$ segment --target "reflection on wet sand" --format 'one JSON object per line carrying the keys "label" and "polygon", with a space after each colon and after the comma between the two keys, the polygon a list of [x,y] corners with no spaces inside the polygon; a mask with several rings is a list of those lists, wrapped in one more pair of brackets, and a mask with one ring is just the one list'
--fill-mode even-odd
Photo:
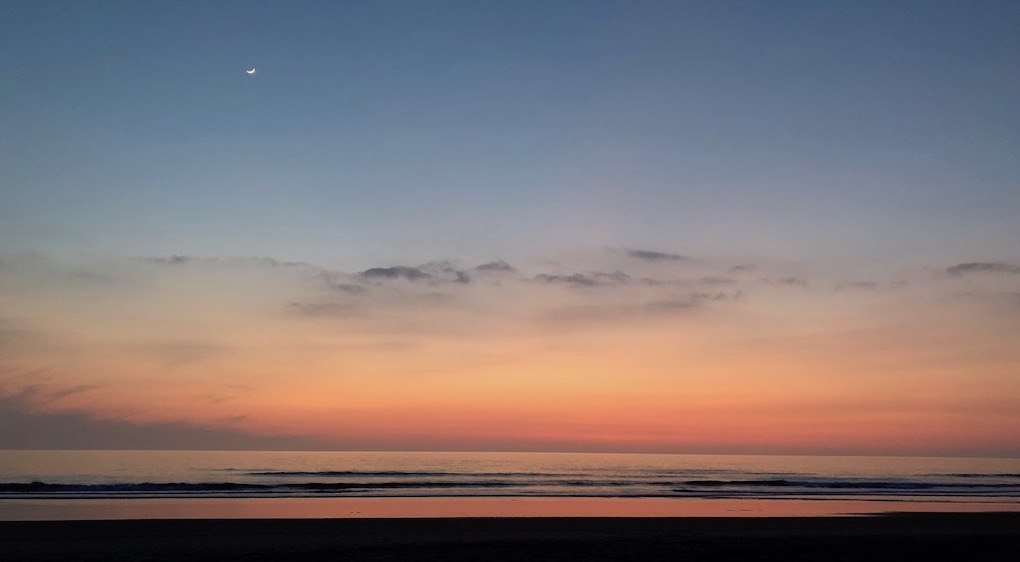
{"label": "reflection on wet sand", "polygon": [[1020,511],[1020,503],[1014,499],[1006,501],[911,501],[740,499],[654,498],[522,498],[488,497],[455,498],[445,497],[411,498],[269,498],[107,499],[39,500],[0,500],[0,520],[156,519],[377,518],[541,517],[776,517],[805,516],[816,517],[894,512],[949,512]]}

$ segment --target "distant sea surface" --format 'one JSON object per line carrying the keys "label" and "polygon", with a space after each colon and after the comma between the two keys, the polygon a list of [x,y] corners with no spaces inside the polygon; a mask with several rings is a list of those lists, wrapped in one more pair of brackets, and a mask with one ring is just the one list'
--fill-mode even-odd
{"label": "distant sea surface", "polygon": [[574,453],[297,452],[173,451],[36,451],[0,450],[0,501],[9,513],[20,505],[39,505],[50,500],[106,500],[147,499],[404,498],[623,498],[750,500],[877,501],[888,502],[991,503],[1013,510],[1020,509],[1020,459],[612,454]]}
{"label": "distant sea surface", "polygon": [[143,497],[496,496],[801,498],[864,496],[892,499],[924,496],[1020,499],[1020,459],[775,456],[655,455],[637,454],[306,452],[135,451],[0,451],[0,494],[4,498],[118,498]]}

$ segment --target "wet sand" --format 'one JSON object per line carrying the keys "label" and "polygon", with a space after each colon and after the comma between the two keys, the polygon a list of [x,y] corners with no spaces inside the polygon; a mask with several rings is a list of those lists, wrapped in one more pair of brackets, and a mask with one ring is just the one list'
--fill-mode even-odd
{"label": "wet sand", "polygon": [[908,500],[830,498],[826,499],[678,498],[523,497],[325,497],[321,498],[236,498],[0,499],[0,521],[39,520],[250,519],[306,519],[373,518],[396,519],[418,518],[541,517],[628,517],[651,518],[689,517],[810,517],[873,514],[891,512],[1020,512],[1020,503],[1011,498],[993,500],[976,498],[916,498]]}
{"label": "wet sand", "polygon": [[252,561],[409,560],[800,560],[1013,560],[1020,540],[1020,513],[902,513],[853,517],[805,517],[553,518],[199,519],[42,521],[0,521],[0,551],[4,560],[60,561],[81,560],[248,560]]}

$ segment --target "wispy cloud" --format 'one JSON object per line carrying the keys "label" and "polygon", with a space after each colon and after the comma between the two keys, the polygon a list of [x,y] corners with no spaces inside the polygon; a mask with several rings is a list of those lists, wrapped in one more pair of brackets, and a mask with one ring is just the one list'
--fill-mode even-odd
{"label": "wispy cloud", "polygon": [[968,262],[946,268],[946,272],[953,275],[976,274],[980,273],[1001,274],[1020,274],[1020,266],[1002,262]]}
{"label": "wispy cloud", "polygon": [[583,287],[593,287],[611,285],[623,285],[631,283],[634,279],[630,276],[620,271],[614,272],[604,272],[576,273],[563,275],[557,274],[538,274],[533,277],[533,281],[541,283],[558,284],[562,284]]}
{"label": "wispy cloud", "polygon": [[791,276],[790,277],[770,278],[761,278],[760,282],[765,285],[774,285],[790,287],[807,288],[809,284],[807,280],[801,277]]}
{"label": "wispy cloud", "polygon": [[295,314],[319,317],[349,317],[354,310],[354,305],[347,303],[328,302],[320,303],[300,303],[295,302],[287,304],[287,310]]}
{"label": "wispy cloud", "polygon": [[737,300],[740,298],[742,293],[726,293],[720,292],[715,294],[705,293],[692,293],[683,297],[678,299],[664,300],[648,303],[645,308],[652,311],[669,312],[685,311],[701,307],[710,302],[714,301],[719,302]]}
{"label": "wispy cloud", "polygon": [[690,258],[682,255],[657,251],[634,249],[624,249],[624,253],[628,256],[635,259],[654,262],[673,262],[690,261]]}
{"label": "wispy cloud", "polygon": [[852,281],[850,282],[842,283],[836,286],[835,291],[850,291],[854,290],[871,291],[877,290],[881,287],[878,283],[870,281]]}
{"label": "wispy cloud", "polygon": [[19,387],[16,392],[9,394],[7,398],[14,403],[26,408],[33,408],[58,402],[65,398],[93,391],[101,387],[100,385],[90,384],[78,384],[66,385],[50,382],[36,382]]}
{"label": "wispy cloud", "polygon": [[176,255],[166,256],[143,256],[130,258],[134,261],[149,264],[175,266],[198,265],[241,266],[255,266],[271,268],[283,268],[317,270],[322,269],[309,263],[296,261],[283,261],[268,257],[228,258],[195,256],[189,255]]}

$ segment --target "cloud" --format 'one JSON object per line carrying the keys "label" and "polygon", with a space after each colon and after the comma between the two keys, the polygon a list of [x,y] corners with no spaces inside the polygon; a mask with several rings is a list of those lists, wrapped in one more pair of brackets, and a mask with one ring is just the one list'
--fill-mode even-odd
{"label": "cloud", "polygon": [[365,292],[366,288],[358,283],[361,279],[354,278],[349,274],[332,271],[322,271],[318,276],[323,280],[329,288],[351,294],[356,294]]}
{"label": "cloud", "polygon": [[197,261],[201,261],[201,259],[193,256],[183,255],[172,255],[168,257],[146,256],[134,258],[135,261],[146,263],[162,265],[183,265]]}
{"label": "cloud", "polygon": [[[328,444],[315,439],[251,435],[238,429],[216,428],[184,421],[150,424],[140,424],[119,420],[97,419],[83,412],[45,413],[34,413],[26,410],[26,405],[18,398],[0,396],[0,448],[11,449],[107,449],[112,446],[127,449],[261,450],[309,450],[335,448],[337,444]],[[244,418],[224,419],[221,424],[230,425],[242,422]]]}
{"label": "cloud", "polygon": [[854,290],[873,291],[878,290],[880,287],[879,283],[868,281],[856,281],[839,284],[835,289],[837,291],[845,291]]}
{"label": "cloud", "polygon": [[999,310],[1013,310],[1017,307],[1020,307],[1020,292],[998,292],[988,293],[967,292],[963,293],[957,293],[955,296],[962,299],[994,305]]}
{"label": "cloud", "polygon": [[607,324],[622,321],[641,321],[663,315],[684,313],[705,308],[711,303],[739,300],[742,294],[738,291],[733,293],[719,293],[696,292],[648,302],[605,303],[589,301],[577,304],[546,309],[538,315],[540,319],[558,326],[570,326],[574,328],[583,328],[590,324],[603,326]]}
{"label": "cloud", "polygon": [[1020,266],[1009,264],[1002,262],[970,262],[963,263],[947,268],[946,272],[952,275],[960,275],[978,273],[1007,274],[1020,274]]}
{"label": "cloud", "polygon": [[689,310],[699,307],[711,297],[708,294],[701,293],[690,295],[681,299],[656,301],[648,303],[644,308],[649,311],[664,312],[672,312]]}
{"label": "cloud", "polygon": [[730,285],[738,282],[734,279],[718,276],[707,276],[700,278],[699,283],[707,285]]}
{"label": "cloud", "polygon": [[283,261],[270,257],[248,257],[244,258],[226,257],[202,257],[189,255],[175,254],[167,257],[155,256],[146,256],[131,258],[135,262],[164,265],[210,264],[227,265],[256,265],[271,268],[298,268],[321,269],[306,262],[294,261]]}
{"label": "cloud", "polygon": [[578,273],[567,275],[537,274],[532,280],[543,283],[559,283],[577,286],[593,287],[599,284],[594,278]]}
{"label": "cloud", "polygon": [[330,302],[324,303],[308,303],[292,302],[287,305],[287,310],[292,313],[309,316],[322,317],[350,316],[354,308],[351,304]]}
{"label": "cloud", "polygon": [[626,284],[631,282],[632,278],[628,275],[620,271],[613,272],[593,272],[592,276],[596,279],[605,284]]}
{"label": "cloud", "polygon": [[497,260],[495,261],[479,265],[475,268],[478,271],[485,272],[511,273],[516,271],[514,267],[502,260]]}
{"label": "cloud", "polygon": [[40,383],[24,386],[16,393],[5,398],[10,401],[23,407],[34,407],[49,404],[60,400],[66,397],[84,393],[100,388],[100,385],[89,385],[85,384],[62,386]]}
{"label": "cloud", "polygon": [[401,279],[412,282],[429,282],[434,283],[445,282],[465,284],[470,282],[470,276],[465,272],[454,267],[449,262],[439,261],[427,263],[418,267],[402,266],[382,267],[372,268],[362,271],[359,275],[362,279],[371,280],[394,280]]}
{"label": "cloud", "polygon": [[349,293],[355,294],[362,293],[366,290],[364,286],[348,283],[338,283],[328,282],[331,288],[344,292]]}
{"label": "cloud", "polygon": [[680,255],[655,251],[632,249],[625,249],[624,251],[627,256],[640,260],[657,262],[670,261],[689,261],[690,258]]}
{"label": "cloud", "polygon": [[428,274],[437,281],[441,281],[464,284],[468,283],[472,280],[467,273],[457,268],[451,263],[447,261],[435,261],[419,266],[419,270]]}
{"label": "cloud", "polygon": [[808,284],[807,280],[799,277],[785,277],[781,278],[763,278],[759,281],[765,285],[776,285],[792,287],[807,288]]}
{"label": "cloud", "polygon": [[610,285],[620,285],[627,284],[633,281],[633,278],[623,272],[617,271],[612,273],[600,272],[592,272],[588,274],[576,273],[564,275],[552,274],[539,274],[533,277],[533,281],[542,283],[557,284],[563,284],[582,287],[592,287]]}
{"label": "cloud", "polygon": [[728,293],[720,292],[712,294],[708,293],[692,293],[677,299],[663,300],[651,302],[645,305],[645,309],[652,311],[666,312],[683,311],[701,307],[707,303],[713,301],[718,302],[736,300],[742,298],[742,293],[738,291],[733,293]]}
{"label": "cloud", "polygon": [[412,282],[431,279],[431,275],[428,274],[415,267],[403,266],[393,266],[391,267],[381,267],[368,269],[361,272],[360,276],[366,279],[404,279]]}

